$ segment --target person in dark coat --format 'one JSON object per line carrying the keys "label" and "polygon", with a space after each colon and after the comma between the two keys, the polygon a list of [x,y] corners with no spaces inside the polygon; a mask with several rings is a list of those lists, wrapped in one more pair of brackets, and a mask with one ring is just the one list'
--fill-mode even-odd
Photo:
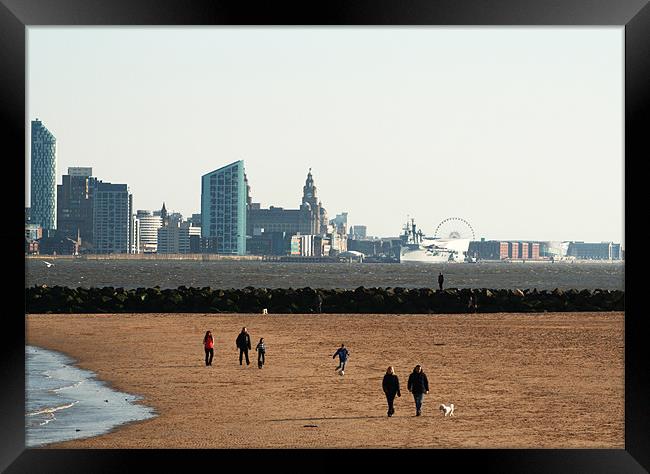
{"label": "person in dark coat", "polygon": [[417,364],[408,379],[407,387],[414,397],[416,408],[416,416],[421,416],[421,411],[424,395],[429,393],[429,386],[427,377],[423,371],[421,365]]}
{"label": "person in dark coat", "polygon": [[241,331],[236,340],[236,345],[240,352],[239,357],[239,362],[242,366],[242,361],[244,354],[245,356],[247,366],[250,364],[248,352],[251,348],[250,336],[248,332],[246,327],[243,327]]}
{"label": "person in dark coat", "polygon": [[394,372],[394,368],[391,366],[389,366],[383,379],[382,386],[384,392],[386,396],[388,404],[388,417],[392,417],[395,411],[393,404],[395,396],[401,397],[401,394],[399,384],[399,380],[397,376]]}
{"label": "person in dark coat", "polygon": [[438,278],[438,282],[440,291],[442,291],[443,287],[444,277],[442,273],[440,271]]}

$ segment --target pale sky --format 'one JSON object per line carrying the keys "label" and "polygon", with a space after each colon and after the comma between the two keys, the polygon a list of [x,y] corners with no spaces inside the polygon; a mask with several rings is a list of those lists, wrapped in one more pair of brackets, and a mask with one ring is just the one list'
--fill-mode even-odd
{"label": "pale sky", "polygon": [[311,167],[319,196],[330,217],[348,211],[348,225],[366,225],[370,236],[397,236],[410,215],[428,236],[447,217],[461,217],[472,223],[477,239],[570,240],[624,242],[624,27],[325,27],[145,27],[47,27],[27,27],[27,45],[26,190],[29,190],[29,122],[38,117],[57,139],[57,185],[70,166],[93,167],[93,175],[106,182],[129,184],[136,209],[158,210],[162,205],[187,217],[200,211],[200,176],[239,159],[244,161],[254,203],[298,209],[307,171]]}

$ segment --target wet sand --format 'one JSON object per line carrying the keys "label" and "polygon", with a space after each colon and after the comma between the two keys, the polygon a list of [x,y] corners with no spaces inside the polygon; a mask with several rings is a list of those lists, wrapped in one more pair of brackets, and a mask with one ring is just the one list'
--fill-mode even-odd
{"label": "wet sand", "polygon": [[[78,361],[78,366],[92,371],[121,391],[144,396],[141,402],[156,409],[157,418],[122,426],[102,436],[53,444],[49,448],[555,448],[624,448],[624,314],[610,313],[485,314],[469,315],[277,315],[205,314],[27,315],[26,343],[66,353]],[[414,401],[406,388],[408,376],[418,362],[428,376],[431,392],[425,397],[422,417],[415,417]],[[395,400],[396,415],[389,419],[381,382],[387,366],[393,364],[402,388],[402,397]],[[240,366],[234,340],[244,325],[251,333],[251,364]],[[344,377],[336,375],[332,355],[342,342],[351,350]],[[203,336],[209,328],[215,337],[215,355],[212,368],[204,366]],[[268,350],[264,369],[257,369],[255,345],[263,336]],[[437,408],[441,402],[456,404],[455,416],[445,418]]]}

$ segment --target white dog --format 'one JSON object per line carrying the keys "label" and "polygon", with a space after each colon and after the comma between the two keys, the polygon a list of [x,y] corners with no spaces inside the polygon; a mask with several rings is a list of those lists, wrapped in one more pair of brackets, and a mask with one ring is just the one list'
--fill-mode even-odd
{"label": "white dog", "polygon": [[442,413],[443,413],[445,417],[448,416],[453,416],[454,412],[454,405],[452,402],[450,405],[440,404],[439,408]]}
{"label": "white dog", "polygon": [[267,308],[263,308],[265,309],[262,309],[262,313],[263,315],[267,315],[268,313],[268,312]]}

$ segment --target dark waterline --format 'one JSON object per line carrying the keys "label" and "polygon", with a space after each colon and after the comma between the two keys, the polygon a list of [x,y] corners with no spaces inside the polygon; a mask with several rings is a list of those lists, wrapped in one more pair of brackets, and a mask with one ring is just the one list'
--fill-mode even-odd
{"label": "dark waterline", "polygon": [[445,277],[445,288],[511,288],[549,290],[561,288],[624,290],[624,263],[511,263],[483,262],[475,264],[423,264],[417,263],[387,264],[329,263],[287,263],[252,261],[140,260],[79,260],[67,259],[53,260],[51,268],[38,259],[26,259],[26,287],[37,285],[79,287],[89,288],[106,286],[132,288],[157,286],[161,288],[194,287],[227,288],[261,287],[272,288],[316,288],[399,287],[412,288],[437,287],[437,276],[441,271]]}

